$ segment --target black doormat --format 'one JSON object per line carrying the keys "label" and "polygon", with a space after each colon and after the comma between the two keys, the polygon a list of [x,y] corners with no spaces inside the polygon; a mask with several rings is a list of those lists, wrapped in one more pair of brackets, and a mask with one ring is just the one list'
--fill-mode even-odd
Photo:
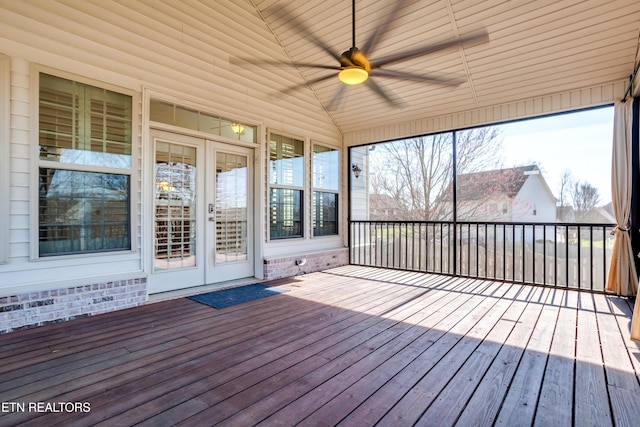
{"label": "black doormat", "polygon": [[250,301],[286,292],[289,290],[274,287],[270,287],[262,284],[254,284],[250,285],[242,286],[191,296],[187,298],[216,308],[223,308]]}

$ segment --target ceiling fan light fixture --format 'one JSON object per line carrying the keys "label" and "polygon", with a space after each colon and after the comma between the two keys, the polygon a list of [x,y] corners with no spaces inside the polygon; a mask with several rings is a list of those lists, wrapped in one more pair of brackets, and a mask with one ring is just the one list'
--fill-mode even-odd
{"label": "ceiling fan light fixture", "polygon": [[360,67],[347,67],[339,72],[338,76],[341,81],[346,84],[351,85],[355,85],[360,84],[367,80],[369,75],[367,71]]}

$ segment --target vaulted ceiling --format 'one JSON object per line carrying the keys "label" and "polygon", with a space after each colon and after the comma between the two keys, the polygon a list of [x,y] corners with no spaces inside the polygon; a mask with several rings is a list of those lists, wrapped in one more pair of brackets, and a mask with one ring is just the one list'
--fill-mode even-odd
{"label": "vaulted ceiling", "polygon": [[[438,77],[445,80],[461,78],[462,84],[451,86],[418,81],[375,77],[382,89],[402,101],[402,108],[392,106],[366,85],[348,86],[341,108],[328,108],[341,84],[334,70],[305,67],[306,63],[340,65],[328,50],[338,55],[352,47],[352,2],[348,0],[314,0],[295,2],[276,0],[253,0],[254,5],[285,51],[285,57],[276,59],[291,63],[292,72],[300,73],[306,83],[300,90],[312,92],[343,132],[356,131],[370,126],[405,122],[572,90],[628,79],[639,59],[640,3],[636,0],[407,0],[369,58],[373,59],[467,35],[482,27],[489,33],[489,41],[485,43],[457,44],[430,54],[387,65],[386,69]],[[398,0],[356,1],[356,45],[362,47],[392,12]],[[314,82],[329,74],[337,77]],[[274,60],[257,55],[255,59]]]}

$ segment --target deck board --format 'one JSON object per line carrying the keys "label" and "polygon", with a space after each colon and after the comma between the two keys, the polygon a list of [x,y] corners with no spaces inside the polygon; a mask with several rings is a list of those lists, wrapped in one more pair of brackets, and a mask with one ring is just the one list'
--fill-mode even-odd
{"label": "deck board", "polygon": [[605,426],[612,425],[611,410],[606,383],[605,372],[602,368],[603,362],[598,329],[598,325],[593,298],[591,294],[581,293],[579,297],[579,304],[576,349],[576,362],[575,373],[576,377],[575,388],[575,404],[574,409],[576,422],[580,425],[592,425]]}
{"label": "deck board", "polygon": [[559,302],[559,314],[552,341],[539,399],[534,425],[540,427],[553,426],[570,426],[572,422],[572,411],[573,399],[575,347],[577,306],[577,292],[565,292],[563,297]]}
{"label": "deck board", "polygon": [[218,310],[183,298],[0,336],[0,402],[90,402],[91,411],[49,413],[0,411],[0,425],[152,425],[345,425],[548,425],[571,426],[594,425],[635,425],[640,417],[640,346],[628,339],[631,304],[624,298],[559,289],[350,266],[270,283],[290,292]]}

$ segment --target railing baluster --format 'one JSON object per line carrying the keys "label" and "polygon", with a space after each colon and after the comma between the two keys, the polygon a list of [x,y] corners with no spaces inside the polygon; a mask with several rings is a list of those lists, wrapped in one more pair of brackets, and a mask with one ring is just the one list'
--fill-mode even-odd
{"label": "railing baluster", "polygon": [[536,271],[535,267],[536,255],[536,245],[535,247],[536,239],[536,227],[534,224],[532,227],[532,283],[536,283]]}
{"label": "railing baluster", "polygon": [[593,227],[589,225],[589,233],[590,239],[589,237],[590,247],[590,253],[589,257],[590,261],[589,266],[590,264],[589,282],[589,286],[591,291],[593,291],[593,277],[594,273],[593,270],[594,266],[593,257]]}
{"label": "railing baluster", "polygon": [[503,250],[502,254],[503,260],[503,266],[502,279],[506,281],[507,280],[506,273],[507,268],[506,257],[506,224],[502,224],[502,230]]}
{"label": "railing baluster", "polygon": [[607,250],[607,235],[606,226],[602,226],[603,246],[603,262],[602,264],[604,268],[603,269],[603,290],[607,289],[606,288],[607,278],[607,270],[606,266],[607,254],[606,248]]}
{"label": "railing baluster", "polygon": [[496,251],[497,243],[497,225],[493,223],[493,240],[494,244],[493,253],[493,276],[494,280],[496,278],[497,270],[497,249]]}
{"label": "railing baluster", "polygon": [[479,278],[479,228],[478,224],[474,224],[475,226],[475,234],[476,246],[475,250],[476,266],[476,272],[475,276]]}
{"label": "railing baluster", "polygon": [[547,244],[547,227],[543,225],[543,255],[542,259],[543,279],[542,284],[544,285],[546,284],[547,276],[547,264],[546,260],[547,260],[546,254]]}
{"label": "railing baluster", "polygon": [[553,252],[554,250],[553,259],[554,262],[553,267],[553,284],[557,284],[557,277],[558,267],[557,263],[558,257],[557,236],[557,227],[555,224],[553,227]]}
{"label": "railing baluster", "polygon": [[516,282],[516,278],[515,271],[516,273],[515,256],[516,252],[515,251],[515,225],[511,225],[512,237],[512,281]]}
{"label": "railing baluster", "polygon": [[581,247],[581,229],[578,225],[578,227],[576,227],[577,239],[577,258],[576,262],[577,272],[577,281],[578,289],[582,289],[582,270]]}
{"label": "railing baluster", "polygon": [[567,224],[565,227],[565,277],[565,287],[569,288],[569,227]]}

